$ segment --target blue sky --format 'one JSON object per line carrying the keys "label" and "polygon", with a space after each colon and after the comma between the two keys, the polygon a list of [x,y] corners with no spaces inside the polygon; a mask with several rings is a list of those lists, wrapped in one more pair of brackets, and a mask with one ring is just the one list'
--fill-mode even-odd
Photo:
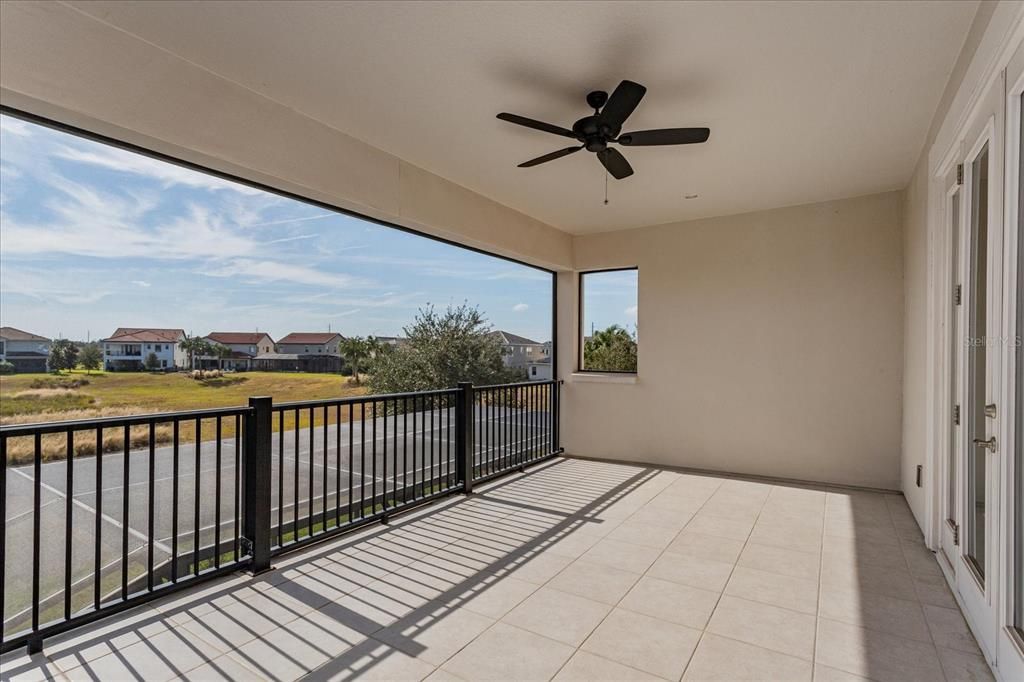
{"label": "blue sky", "polygon": [[613,271],[595,272],[584,275],[583,298],[583,330],[585,335],[590,335],[592,330],[601,330],[613,325],[618,325],[633,333],[637,333],[638,285],[638,271],[634,269]]}
{"label": "blue sky", "polygon": [[[191,334],[260,329],[277,338],[291,331],[335,330],[347,335],[398,335],[421,306],[469,303],[483,310],[492,326],[543,341],[551,338],[551,278],[548,273],[357,219],[5,116],[0,116],[0,323],[52,337],[103,338],[119,326],[181,327]],[[604,318],[629,316],[615,299]]]}

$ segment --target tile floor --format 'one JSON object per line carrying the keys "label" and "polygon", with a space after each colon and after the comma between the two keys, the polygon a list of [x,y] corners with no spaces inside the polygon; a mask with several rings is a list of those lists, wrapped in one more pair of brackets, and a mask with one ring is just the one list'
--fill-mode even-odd
{"label": "tile floor", "polygon": [[469,498],[455,497],[377,527],[280,558],[274,571],[255,578],[239,574],[52,639],[39,656],[12,653],[2,659],[3,679],[142,680],[287,679],[574,680],[991,680],[988,669],[902,497],[838,489],[801,487],[562,458],[486,486]]}

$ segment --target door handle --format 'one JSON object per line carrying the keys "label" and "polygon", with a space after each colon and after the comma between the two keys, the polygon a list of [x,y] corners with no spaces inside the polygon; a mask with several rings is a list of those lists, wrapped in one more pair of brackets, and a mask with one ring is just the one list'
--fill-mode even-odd
{"label": "door handle", "polygon": [[986,440],[977,438],[973,439],[973,443],[977,446],[982,447],[990,451],[995,452],[997,448],[997,442],[994,436]]}

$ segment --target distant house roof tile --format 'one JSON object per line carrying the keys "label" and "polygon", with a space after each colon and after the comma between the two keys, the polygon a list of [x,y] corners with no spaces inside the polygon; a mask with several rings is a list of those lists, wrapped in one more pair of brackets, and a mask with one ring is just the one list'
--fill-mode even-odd
{"label": "distant house roof tile", "polygon": [[181,329],[141,328],[119,328],[105,341],[116,342],[167,342],[171,343],[178,342],[185,338],[185,332]]}
{"label": "distant house roof tile", "polygon": [[11,327],[5,326],[0,328],[0,338],[10,341],[51,341],[48,338]]}
{"label": "distant house roof tile", "polygon": [[291,333],[278,340],[278,344],[323,344],[328,343],[337,338],[344,338],[338,333],[308,333],[299,332],[295,333]]}
{"label": "distant house roof tile", "polygon": [[248,344],[253,345],[257,344],[264,338],[271,338],[271,343],[273,340],[268,334],[257,332],[212,332],[203,337],[213,341],[227,345],[234,344]]}
{"label": "distant house roof tile", "polygon": [[505,331],[497,330],[490,333],[492,334],[490,335],[499,337],[504,344],[521,345],[543,345],[538,342],[525,337],[514,334]]}

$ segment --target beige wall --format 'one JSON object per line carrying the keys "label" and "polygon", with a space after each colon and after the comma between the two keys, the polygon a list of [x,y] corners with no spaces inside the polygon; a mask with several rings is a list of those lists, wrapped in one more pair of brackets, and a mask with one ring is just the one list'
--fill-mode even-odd
{"label": "beige wall", "polygon": [[0,99],[4,104],[49,117],[194,162],[441,237],[553,268],[571,267],[571,239],[569,235],[410,164],[121,31],[58,3],[4,3],[0,35]]}
{"label": "beige wall", "polygon": [[[639,269],[639,368],[636,384],[589,383],[570,378],[565,387],[563,441],[569,453],[751,474],[887,488],[899,487],[903,334],[903,242],[901,228],[901,192],[577,238],[573,245],[577,269],[638,265]],[[573,310],[562,305],[560,332],[564,339],[575,339]],[[559,366],[564,377],[571,371],[573,359],[564,346]],[[571,278],[562,277],[562,289],[572,289]]]}

